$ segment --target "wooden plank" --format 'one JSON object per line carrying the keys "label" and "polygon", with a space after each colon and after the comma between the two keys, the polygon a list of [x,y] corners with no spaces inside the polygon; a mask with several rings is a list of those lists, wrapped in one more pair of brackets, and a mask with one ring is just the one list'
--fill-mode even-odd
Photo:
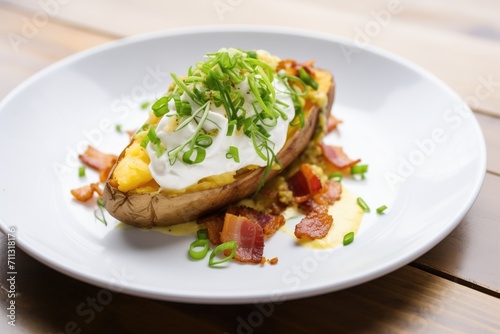
{"label": "wooden plank", "polygon": [[496,117],[492,117],[488,115],[483,115],[476,113],[475,115],[481,127],[485,139],[487,150],[487,170],[500,176],[500,118]]}
{"label": "wooden plank", "polygon": [[[134,333],[160,332],[170,329],[180,333],[192,333],[202,331],[206,333],[296,332],[363,332],[376,333],[383,332],[400,333],[471,332],[491,333],[500,330],[500,299],[487,295],[408,266],[383,277],[356,287],[320,296],[276,304],[252,305],[199,305],[164,302],[136,297],[114,292],[109,293],[101,289],[65,276],[45,266],[18,250],[16,261],[18,272],[16,279],[17,294],[16,301],[16,327],[9,327],[4,320],[0,322],[0,331],[4,333],[44,332],[61,333],[73,326],[83,332]],[[6,319],[6,292],[4,288],[0,292],[1,318]],[[0,254],[6,254],[5,236],[0,233]],[[6,282],[5,267],[1,266],[0,271],[1,282]]]}
{"label": "wooden plank", "polygon": [[456,229],[446,238],[431,250],[416,261],[418,265],[431,268],[435,270],[485,288],[500,293],[500,267],[498,259],[500,252],[500,246],[498,239],[500,232],[499,220],[500,214],[500,207],[498,203],[498,197],[500,193],[500,177],[492,174],[487,174],[481,191],[474,205]]}
{"label": "wooden plank", "polygon": [[10,90],[36,72],[59,60],[82,50],[110,41],[110,37],[95,34],[69,26],[65,26],[54,20],[50,20],[44,25],[39,27],[30,38],[24,38],[22,18],[28,16],[23,12],[0,7],[1,22],[0,27],[0,56],[2,60],[0,64],[0,72],[2,76],[0,83],[0,98],[4,97]]}
{"label": "wooden plank", "polygon": [[[453,88],[464,98],[468,98],[472,107],[489,114],[500,115],[500,68],[497,63],[500,56],[500,29],[497,17],[500,5],[496,2],[485,0],[480,4],[471,0],[436,2],[428,0],[423,2],[396,1],[401,6],[389,7],[390,1],[385,0],[353,2],[323,0],[307,1],[236,1],[220,0],[213,1],[195,0],[187,2],[159,2],[152,0],[122,2],[118,0],[102,1],[70,1],[58,9],[56,18],[76,24],[122,36],[158,30],[190,26],[226,24],[254,24],[276,26],[289,26],[335,34],[356,40],[363,44],[375,45],[400,55],[429,70]],[[36,13],[42,11],[39,0],[9,1],[10,3],[21,4]],[[383,17],[382,11],[391,15]],[[491,83],[486,88],[484,81]],[[109,17],[113,18],[111,25]]]}

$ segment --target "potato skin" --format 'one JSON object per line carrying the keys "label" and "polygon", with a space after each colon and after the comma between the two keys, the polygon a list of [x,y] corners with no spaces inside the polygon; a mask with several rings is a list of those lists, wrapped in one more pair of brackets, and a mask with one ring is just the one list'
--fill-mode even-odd
{"label": "potato skin", "polygon": [[[103,201],[106,208],[113,217],[127,224],[143,228],[150,228],[156,226],[169,226],[194,220],[208,213],[236,202],[253,194],[264,174],[265,168],[261,167],[250,172],[233,182],[220,187],[195,192],[176,195],[168,195],[161,193],[144,193],[122,192],[108,182],[106,182],[103,194]],[[285,168],[306,148],[312,137],[317,126],[319,113],[324,112],[328,117],[333,103],[335,88],[334,82],[332,80],[327,96],[328,101],[326,108],[313,107],[306,120],[306,125],[298,131],[294,135],[277,155],[278,159]],[[272,170],[265,180],[268,180],[280,172],[280,170]],[[123,151],[117,163],[122,159]],[[110,174],[113,175],[114,167]]]}

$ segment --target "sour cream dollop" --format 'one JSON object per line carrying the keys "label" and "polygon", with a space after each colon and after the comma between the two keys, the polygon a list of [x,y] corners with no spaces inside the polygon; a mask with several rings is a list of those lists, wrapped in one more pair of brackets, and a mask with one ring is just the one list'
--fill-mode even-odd
{"label": "sour cream dollop", "polygon": [[[182,152],[172,165],[167,152],[183,144],[192,137],[195,132],[197,124],[193,121],[183,128],[176,130],[183,119],[177,119],[174,101],[168,103],[169,111],[161,119],[156,129],[156,135],[166,147],[166,153],[158,157],[153,145],[149,143],[146,149],[151,161],[149,167],[152,176],[162,189],[169,190],[181,190],[196,183],[204,178],[238,170],[251,165],[266,166],[267,162],[256,153],[251,139],[242,132],[234,131],[232,135],[227,136],[228,122],[226,112],[222,105],[218,108],[211,101],[207,119],[202,126],[207,133],[216,133],[210,146],[206,148],[206,155],[204,160],[198,164],[188,165],[182,159]],[[276,126],[270,127],[264,126],[270,135],[268,140],[274,144],[273,153],[278,153],[283,147],[286,141],[289,123],[293,120],[295,113],[293,102],[285,86],[279,79],[275,78],[272,84],[276,92],[276,101],[280,101],[280,106],[286,117],[278,117]],[[256,101],[251,91],[247,79],[235,86],[241,90],[245,99],[242,109],[246,111],[248,117],[254,114],[252,103]],[[239,154],[239,163],[232,158],[226,156],[231,146],[236,147]],[[200,107],[183,94],[181,100],[190,102],[193,111]]]}

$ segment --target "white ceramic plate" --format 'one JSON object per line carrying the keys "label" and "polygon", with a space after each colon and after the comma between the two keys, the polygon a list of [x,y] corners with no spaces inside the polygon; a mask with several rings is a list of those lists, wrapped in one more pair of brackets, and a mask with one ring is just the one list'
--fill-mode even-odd
{"label": "white ceramic plate", "polygon": [[[0,107],[0,123],[2,162],[0,166],[0,218],[3,231],[15,226],[19,246],[30,255],[51,267],[70,276],[101,287],[150,298],[199,303],[240,303],[274,301],[310,296],[338,290],[368,281],[401,267],[427,251],[452,231],[471,206],[479,191],[485,172],[485,146],[481,131],[471,112],[454,92],[424,70],[391,54],[371,48],[358,49],[349,41],[331,36],[298,31],[244,27],[194,29],[153,34],[125,39],[83,52],[50,66],[25,82],[4,99]],[[367,214],[353,244],[328,251],[315,251],[296,246],[291,238],[279,232],[266,244],[264,256],[279,256],[279,265],[255,266],[232,263],[225,269],[209,269],[205,261],[195,263],[187,258],[187,249],[194,236],[175,237],[156,232],[119,228],[111,218],[107,227],[94,219],[93,209],[74,202],[69,195],[70,188],[98,179],[95,174],[89,173],[86,180],[78,180],[75,154],[90,142],[103,151],[119,153],[127,142],[127,136],[116,132],[113,125],[120,123],[124,129],[136,129],[145,119],[146,111],[140,111],[139,104],[165,91],[171,81],[168,72],[183,73],[206,53],[223,47],[239,47],[245,49],[264,49],[283,58],[302,60],[315,59],[317,66],[330,70],[335,75],[337,89],[333,112],[344,121],[338,133],[327,139],[341,145],[352,157],[361,157],[370,169],[365,182],[345,181],[345,185],[374,207],[385,204],[390,208],[386,215]]]}

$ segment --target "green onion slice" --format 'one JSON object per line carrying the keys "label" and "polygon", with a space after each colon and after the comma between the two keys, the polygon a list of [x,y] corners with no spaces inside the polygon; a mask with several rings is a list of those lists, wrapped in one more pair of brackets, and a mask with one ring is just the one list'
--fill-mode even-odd
{"label": "green onion slice", "polygon": [[378,213],[379,214],[383,214],[384,212],[387,208],[386,204],[381,206],[376,209],[377,214]]}
{"label": "green onion slice", "polygon": [[122,126],[120,124],[116,124],[115,126],[115,130],[119,133],[123,132],[122,131]]}
{"label": "green onion slice", "polygon": [[[207,254],[209,250],[209,240],[207,239],[197,239],[190,244],[189,251],[189,256],[194,260],[200,260],[204,258]],[[201,250],[197,250],[197,249],[201,247]]]}
{"label": "green onion slice", "polygon": [[[184,153],[182,157],[183,162],[189,165],[192,165],[200,163],[205,159],[206,155],[206,151],[204,148],[200,147],[193,147],[195,148],[189,150],[185,152]],[[192,157],[194,153],[194,158],[192,158]]]}
{"label": "green onion slice", "polygon": [[360,175],[362,179],[364,179],[364,175],[368,170],[368,165],[355,165],[351,167],[351,175]]}
{"label": "green onion slice", "polygon": [[317,82],[312,79],[312,78],[303,67],[299,71],[299,76],[302,81],[313,88],[315,90],[319,89],[317,88],[319,87]]}
{"label": "green onion slice", "polygon": [[357,200],[357,204],[362,208],[364,212],[370,212],[370,209],[366,202],[360,197],[358,197]]}
{"label": "green onion slice", "polygon": [[345,235],[344,234],[343,241],[343,245],[346,246],[353,242],[354,238],[354,232],[350,232]]}
{"label": "green onion slice", "polygon": [[343,174],[339,172],[335,172],[333,173],[332,173],[328,175],[328,179],[338,182],[341,182],[343,178]]}
{"label": "green onion slice", "polygon": [[78,173],[79,177],[85,177],[86,173],[85,175],[86,170],[85,166],[81,166],[80,168],[79,166]]}
{"label": "green onion slice", "polygon": [[[236,252],[237,246],[237,242],[235,241],[228,241],[230,242],[226,242],[219,245],[214,249],[210,255],[209,260],[209,266],[212,267],[217,267],[217,266],[230,260],[233,258]],[[218,261],[213,260],[218,253],[231,249],[231,254],[223,259]]]}
{"label": "green onion slice", "polygon": [[207,148],[212,144],[213,140],[211,136],[206,134],[202,135],[199,135],[196,139],[195,141],[196,145],[197,145],[203,148]]}
{"label": "green onion slice", "polygon": [[208,230],[206,229],[202,229],[197,231],[197,239],[208,239]]}
{"label": "green onion slice", "polygon": [[231,146],[229,147],[229,151],[226,155],[226,158],[229,159],[234,159],[235,162],[238,163],[240,162],[239,156],[239,152],[237,147],[233,146]]}

